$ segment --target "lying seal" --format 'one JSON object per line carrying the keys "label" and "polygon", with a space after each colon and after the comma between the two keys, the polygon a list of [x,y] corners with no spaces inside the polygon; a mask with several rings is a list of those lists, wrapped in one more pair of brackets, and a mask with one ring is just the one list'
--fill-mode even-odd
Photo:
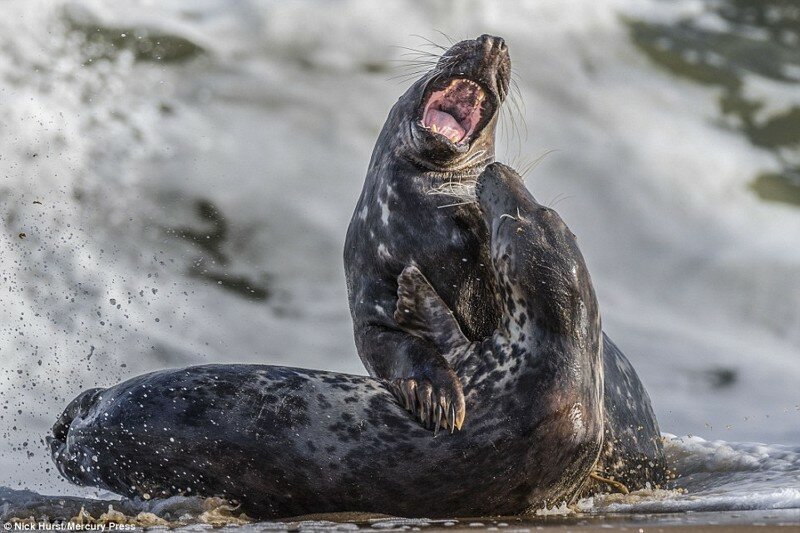
{"label": "lying seal", "polygon": [[[364,186],[349,227],[343,253],[356,345],[362,361],[372,376],[396,380],[405,395],[416,395],[415,414],[430,429],[438,422],[446,427],[461,427],[466,415],[463,385],[442,353],[424,339],[407,333],[394,319],[398,275],[407,264],[417,265],[450,309],[464,334],[471,340],[482,340],[497,327],[503,311],[497,300],[490,257],[489,234],[474,201],[453,198],[448,191],[461,195],[473,187],[477,176],[494,158],[495,128],[499,111],[509,91],[510,61],[508,50],[502,38],[483,35],[477,39],[459,42],[443,54],[435,67],[413,84],[392,108],[375,146]],[[636,372],[617,346],[604,334],[605,403],[606,421],[605,449],[599,471],[633,488],[664,483],[666,470],[659,429],[648,396]]]}
{"label": "lying seal", "polygon": [[[388,382],[368,377],[282,367],[247,365],[211,365],[150,373],[106,389],[87,390],[67,407],[48,440],[59,471],[73,483],[96,486],[131,497],[160,498],[175,495],[220,496],[238,500],[248,515],[265,518],[338,511],[359,511],[426,517],[516,514],[570,500],[584,486],[602,448],[603,416],[600,317],[589,275],[573,235],[554,211],[537,204],[514,172],[496,163],[489,166],[478,181],[478,198],[490,237],[490,269],[502,315],[497,329],[480,343],[467,340],[451,312],[415,266],[400,272],[395,319],[408,335],[429,341],[447,360],[465,386],[470,422],[452,436],[435,438],[395,401]],[[408,396],[408,409],[417,400]]]}

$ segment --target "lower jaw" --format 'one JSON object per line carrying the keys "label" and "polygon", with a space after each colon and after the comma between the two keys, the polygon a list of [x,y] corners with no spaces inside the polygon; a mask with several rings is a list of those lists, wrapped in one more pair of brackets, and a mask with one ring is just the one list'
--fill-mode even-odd
{"label": "lower jaw", "polygon": [[424,142],[423,145],[407,153],[407,158],[416,166],[426,171],[442,175],[437,177],[452,179],[454,174],[459,174],[458,179],[475,179],[483,170],[486,165],[494,161],[494,146],[484,147],[473,153],[468,147],[462,151],[457,151],[442,143],[437,146]]}

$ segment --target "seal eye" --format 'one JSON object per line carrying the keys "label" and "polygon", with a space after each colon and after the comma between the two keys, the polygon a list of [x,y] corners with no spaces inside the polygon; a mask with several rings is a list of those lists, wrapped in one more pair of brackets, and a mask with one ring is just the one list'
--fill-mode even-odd
{"label": "seal eye", "polygon": [[465,79],[453,79],[445,88],[431,92],[425,104],[422,116],[422,126],[432,132],[441,135],[456,144],[469,142],[476,131],[484,113],[483,104],[486,99],[486,94],[482,87],[473,81]]}

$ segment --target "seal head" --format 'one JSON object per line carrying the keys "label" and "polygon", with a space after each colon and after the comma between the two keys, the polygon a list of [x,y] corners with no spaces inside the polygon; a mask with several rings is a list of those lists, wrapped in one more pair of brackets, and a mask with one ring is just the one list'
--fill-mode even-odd
{"label": "seal head", "polygon": [[467,155],[493,153],[495,129],[499,110],[508,93],[511,68],[507,45],[502,38],[484,35],[477,39],[459,42],[442,55],[435,69],[416,83],[410,90],[421,94],[413,114],[411,133],[413,150],[410,154],[420,166],[451,170],[471,160]]}
{"label": "seal head", "polygon": [[476,39],[458,42],[442,55],[433,69],[413,84],[399,100],[390,113],[384,133],[395,138],[393,142],[386,144],[386,138],[379,141],[380,151],[386,153],[389,146],[392,154],[407,159],[420,169],[447,172],[471,170],[477,175],[494,156],[494,141],[498,112],[508,94],[510,80],[511,66],[508,48],[502,38],[483,34]]}

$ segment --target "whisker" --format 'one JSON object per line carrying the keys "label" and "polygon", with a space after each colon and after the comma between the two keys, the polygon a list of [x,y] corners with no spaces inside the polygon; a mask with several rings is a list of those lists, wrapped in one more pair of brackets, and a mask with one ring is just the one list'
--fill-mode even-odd
{"label": "whisker", "polygon": [[564,193],[560,192],[549,201],[544,204],[548,206],[549,207],[553,207],[554,203],[555,202],[556,202],[562,197]]}
{"label": "whisker", "polygon": [[504,141],[506,145],[506,157],[510,157],[513,158],[519,155],[519,150],[516,155],[511,151],[513,136],[511,123],[513,122],[513,117],[505,106],[501,108],[501,119],[503,126],[502,132]]}
{"label": "whisker", "polygon": [[515,82],[511,84],[513,89],[509,99],[511,105],[522,122],[523,129],[522,133],[518,128],[517,132],[522,138],[521,140],[527,141],[528,137],[528,130],[526,118],[526,109],[519,86]]}
{"label": "whisker", "polygon": [[421,39],[425,41],[431,46],[435,47],[444,51],[446,51],[448,48],[441,45],[428,38],[418,34],[413,34],[410,36],[415,37]]}
{"label": "whisker", "polygon": [[393,67],[398,70],[409,70],[414,69],[418,70],[422,68],[429,70],[433,68],[433,65],[429,65],[424,63],[403,63],[395,62]]}
{"label": "whisker", "polygon": [[438,54],[436,54],[430,51],[417,49],[409,47],[397,45],[394,45],[393,48],[404,50],[407,52],[432,57],[438,58],[441,56]]}
{"label": "whisker", "polygon": [[511,84],[512,88],[512,92],[511,97],[517,106],[521,106],[523,113],[526,111],[524,99],[519,85],[516,80],[512,80]]}
{"label": "whisker", "polygon": [[520,175],[524,177],[532,170],[535,164],[535,161],[533,161],[529,160],[523,164],[521,164],[519,169],[517,170]]}
{"label": "whisker", "polygon": [[563,196],[555,200],[554,201],[549,207],[553,208],[560,203],[567,200],[574,198],[574,195],[571,195],[567,196]]}
{"label": "whisker", "polygon": [[438,206],[439,209],[451,207],[455,207],[465,205],[469,205],[474,203],[478,200],[470,200],[472,201],[467,201],[463,202],[448,204]]}
{"label": "whisker", "polygon": [[389,60],[396,62],[417,62],[429,64],[434,65],[438,62],[434,59],[429,59],[425,56],[421,56],[415,55],[411,53],[405,53],[401,54],[400,58]]}
{"label": "whisker", "polygon": [[[439,208],[452,207],[474,203],[476,201],[475,190],[477,179],[472,177],[454,177],[429,189],[426,193],[426,195],[452,197],[457,201],[439,206]],[[471,156],[467,161],[473,160],[486,154],[485,150],[480,150]]]}
{"label": "whisker", "polygon": [[391,60],[397,62],[411,62],[422,63],[430,65],[436,65],[438,62],[438,60],[424,56],[415,56],[410,53],[405,53],[407,54],[403,54],[398,58]]}
{"label": "whisker", "polygon": [[404,72],[394,76],[387,79],[390,81],[399,80],[403,81],[407,81],[413,79],[415,79],[426,73],[430,71],[430,69],[422,69],[417,71],[409,72]]}
{"label": "whisker", "polygon": [[469,180],[464,182],[448,181],[440,184],[430,190],[426,191],[426,195],[437,196],[446,196],[455,198],[467,203],[474,200],[476,180]]}
{"label": "whisker", "polygon": [[466,165],[468,166],[472,163],[477,161],[481,158],[486,154],[486,150],[480,150],[471,155],[462,162],[462,166]]}
{"label": "whisker", "polygon": [[406,69],[397,69],[396,73],[389,79],[396,79],[402,77],[408,77],[412,78],[419,77],[423,74],[430,71],[431,69],[420,67],[416,70]]}
{"label": "whisker", "polygon": [[455,44],[455,40],[449,35],[440,30],[436,29],[434,31],[438,33],[442,36],[448,41],[451,46]]}
{"label": "whisker", "polygon": [[[513,109],[508,109],[504,106],[501,110],[501,117],[503,124],[503,133],[506,143],[506,158],[515,158],[522,154],[522,141],[519,134],[519,130]],[[516,153],[514,150],[514,144],[516,144]],[[513,143],[514,139],[516,139],[516,143]]]}
{"label": "whisker", "polygon": [[409,74],[405,74],[394,76],[387,78],[387,81],[396,81],[399,83],[403,83],[417,78],[418,75],[413,73]]}
{"label": "whisker", "polygon": [[555,152],[560,151],[557,149],[550,149],[545,152],[534,160],[529,166],[524,173],[520,173],[520,175],[525,176],[530,172],[534,170],[546,157]]}
{"label": "whisker", "polygon": [[397,69],[403,69],[407,70],[413,68],[420,68],[424,67],[430,69],[436,65],[424,62],[419,62],[404,60],[390,60],[391,63],[395,63],[392,66]]}
{"label": "whisker", "polygon": [[524,115],[517,105],[512,102],[513,108],[509,110],[510,115],[514,118],[514,124],[516,133],[520,143],[528,141],[529,132],[527,122]]}

